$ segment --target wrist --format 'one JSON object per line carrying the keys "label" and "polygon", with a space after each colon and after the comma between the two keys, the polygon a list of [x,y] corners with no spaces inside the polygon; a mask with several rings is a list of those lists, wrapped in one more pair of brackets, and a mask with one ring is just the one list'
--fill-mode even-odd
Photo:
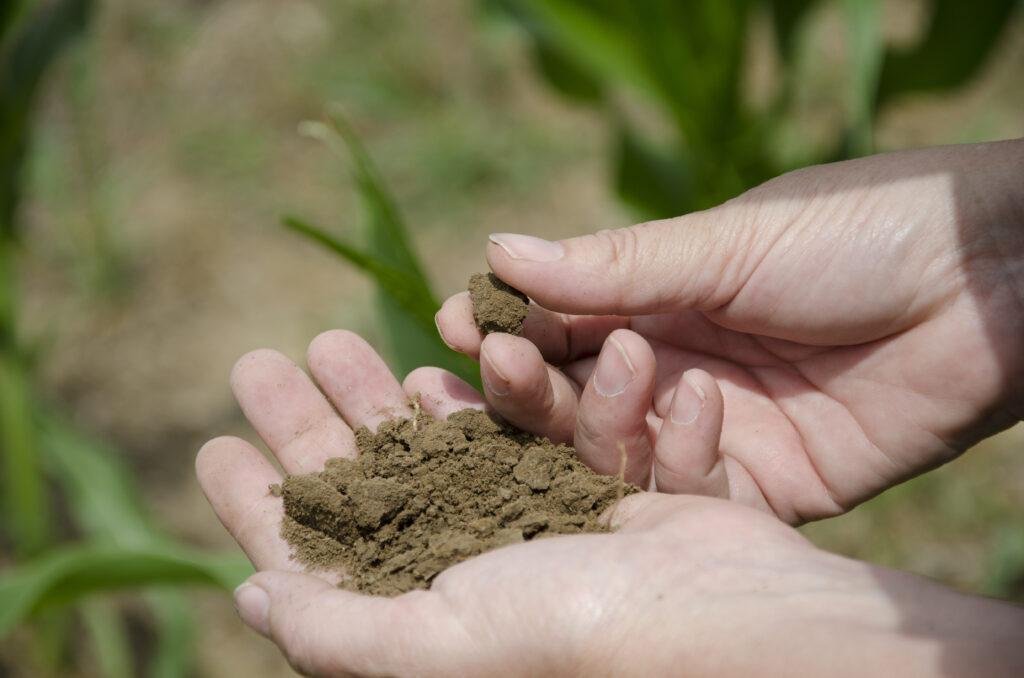
{"label": "wrist", "polygon": [[813,604],[797,622],[796,637],[819,638],[832,655],[822,652],[809,663],[808,670],[829,668],[827,663],[817,664],[822,659],[835,665],[839,657],[852,675],[1020,675],[1024,668],[1024,609],[1005,602],[961,593],[915,575],[843,559],[837,570],[847,570],[841,589],[830,593],[823,604]]}
{"label": "wrist", "polygon": [[662,618],[652,610],[648,632],[632,636],[647,640],[635,642],[619,667],[623,675],[657,675],[683,672],[695,675],[973,675],[1024,675],[1024,609],[998,601],[961,594],[916,576],[819,552],[804,564],[780,563],[772,576],[785,583],[749,582],[737,592],[707,598],[700,596]]}
{"label": "wrist", "polygon": [[967,259],[981,252],[982,267],[968,270],[968,287],[977,304],[985,310],[988,341],[1004,360],[1003,382],[1006,389],[1001,405],[1018,421],[1024,419],[1024,138],[1013,140],[968,146],[969,151],[963,155],[964,163],[954,175],[953,188],[962,248]]}

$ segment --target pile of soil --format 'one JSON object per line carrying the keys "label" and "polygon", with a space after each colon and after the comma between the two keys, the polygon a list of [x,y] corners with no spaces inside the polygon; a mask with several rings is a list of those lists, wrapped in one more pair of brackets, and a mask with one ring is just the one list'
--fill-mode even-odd
{"label": "pile of soil", "polygon": [[528,311],[528,299],[525,294],[496,277],[493,273],[479,273],[471,275],[468,287],[473,305],[474,319],[478,327],[485,335],[494,332],[498,332],[519,335],[522,331],[523,323]]}
{"label": "pile of soil", "polygon": [[282,523],[282,536],[292,545],[294,558],[316,570],[344,572],[342,586],[371,594],[392,595],[418,588],[428,588],[433,577],[446,568],[489,549],[551,535],[608,531],[597,518],[620,497],[639,490],[617,478],[595,474],[577,459],[573,449],[523,432],[484,413],[466,409],[453,414],[444,422],[419,412],[414,419],[395,419],[382,423],[375,434],[364,428],[357,432],[358,459],[331,458],[322,472],[288,477],[271,491],[283,498],[286,515]]}

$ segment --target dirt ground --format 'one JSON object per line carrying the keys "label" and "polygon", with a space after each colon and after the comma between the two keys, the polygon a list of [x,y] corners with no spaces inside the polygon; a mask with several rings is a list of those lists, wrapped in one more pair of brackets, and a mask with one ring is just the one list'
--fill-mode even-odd
{"label": "dirt ground", "polygon": [[[28,185],[28,255],[22,272],[24,328],[41,349],[45,391],[74,414],[78,424],[115,443],[144,489],[156,521],[181,538],[214,549],[235,549],[202,497],[191,470],[194,453],[206,438],[223,433],[249,435],[227,387],[227,374],[235,358],[253,347],[274,347],[301,362],[308,339],[327,328],[348,327],[375,341],[371,286],[344,264],[279,228],[279,215],[294,212],[343,229],[358,223],[359,206],[339,161],[295,132],[298,121],[318,116],[327,102],[338,102],[348,112],[393,187],[441,296],[463,288],[469,273],[483,269],[482,244],[488,231],[519,231],[560,237],[629,223],[632,219],[607,191],[606,126],[600,115],[568,104],[537,82],[516,31],[482,17],[476,3],[441,0],[370,1],[270,0],[108,0],[96,17],[92,38],[61,66],[47,93]],[[1018,427],[937,472],[892,491],[842,518],[805,528],[810,537],[831,549],[925,574],[974,591],[1024,591],[1005,581],[1007,563],[1024,563],[1024,434]],[[1016,80],[1024,66],[1024,26],[1016,25],[981,81],[953,97],[918,97],[885,116],[878,138],[884,148],[1017,136],[1024,133],[1024,92]],[[224,594],[196,591],[202,675],[266,677],[291,674],[275,648],[243,629]]]}

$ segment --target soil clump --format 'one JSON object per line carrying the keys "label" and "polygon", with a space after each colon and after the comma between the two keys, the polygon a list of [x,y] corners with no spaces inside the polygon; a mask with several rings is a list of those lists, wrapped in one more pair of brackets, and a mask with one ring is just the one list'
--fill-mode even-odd
{"label": "soil clump", "polygon": [[468,287],[473,305],[474,320],[479,329],[485,334],[497,332],[519,335],[522,331],[523,324],[528,312],[528,299],[525,294],[501,280],[492,273],[478,273],[471,276]]}
{"label": "soil clump", "polygon": [[360,455],[357,459],[335,458],[328,461],[322,472],[290,476],[270,490],[284,501],[285,514],[280,532],[293,549],[293,558],[315,570],[343,572],[341,586],[376,595],[393,595],[417,588],[427,588],[437,573],[467,558],[501,546],[552,535],[608,531],[597,517],[622,496],[639,490],[615,477],[597,475],[578,460],[573,449],[523,432],[480,411],[467,409],[452,414],[445,422],[418,412],[414,419],[394,419],[382,423],[375,434],[363,427],[356,435]]}

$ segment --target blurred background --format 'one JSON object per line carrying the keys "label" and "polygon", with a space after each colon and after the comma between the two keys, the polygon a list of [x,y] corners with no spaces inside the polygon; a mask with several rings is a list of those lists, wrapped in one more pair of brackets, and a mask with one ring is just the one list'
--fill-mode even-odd
{"label": "blurred background", "polygon": [[[255,347],[274,347],[301,363],[308,340],[324,329],[346,326],[382,346],[399,373],[424,362],[442,363],[473,380],[473,368],[438,346],[430,320],[438,299],[464,288],[469,274],[485,267],[482,244],[489,231],[517,231],[557,238],[707,207],[793,167],[886,150],[1024,135],[1024,3],[995,0],[732,0],[728,2],[521,0],[0,0],[0,538],[0,676],[282,676],[291,672],[273,647],[241,628],[227,593],[249,570],[201,495],[191,471],[194,453],[206,438],[223,433],[249,435],[226,385],[233,359]],[[930,576],[965,590],[1024,601],[1024,434],[1019,426],[933,473],[892,490],[838,519],[802,528],[817,543],[842,553]]]}

